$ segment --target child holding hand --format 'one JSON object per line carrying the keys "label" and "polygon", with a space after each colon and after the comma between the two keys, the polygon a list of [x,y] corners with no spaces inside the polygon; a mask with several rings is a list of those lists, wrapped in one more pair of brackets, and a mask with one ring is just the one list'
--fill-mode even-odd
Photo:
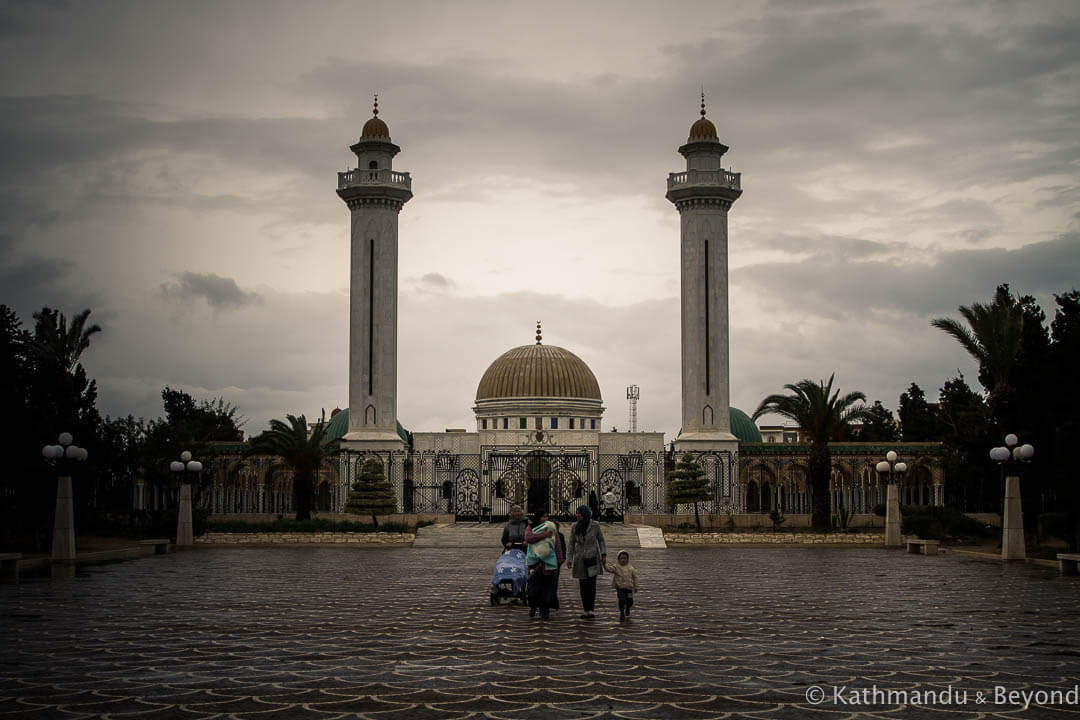
{"label": "child holding hand", "polygon": [[617,591],[620,614],[620,622],[628,621],[633,599],[634,591],[638,590],[638,580],[636,571],[633,566],[629,564],[629,555],[627,551],[620,551],[617,557],[617,564],[613,566],[605,564],[605,569],[612,574],[612,585]]}

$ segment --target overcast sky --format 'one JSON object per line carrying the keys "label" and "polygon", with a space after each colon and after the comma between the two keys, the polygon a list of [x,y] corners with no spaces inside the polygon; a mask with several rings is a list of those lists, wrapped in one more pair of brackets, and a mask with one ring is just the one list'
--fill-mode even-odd
{"label": "overcast sky", "polygon": [[412,173],[414,197],[400,215],[399,418],[411,431],[475,426],[470,408],[484,369],[506,349],[531,342],[536,320],[543,321],[545,342],[571,349],[591,366],[602,387],[608,427],[627,428],[626,384],[640,385],[639,427],[674,434],[679,426],[679,217],[664,197],[667,173],[686,167],[676,148],[685,142],[704,86],[709,112],[745,192],[729,214],[732,402],[747,411],[788,382],[837,374],[837,384],[896,408],[899,394],[914,380],[930,395],[959,370],[975,385],[975,369],[956,342],[930,326],[929,319],[990,298],[998,282],[1038,297],[1052,316],[1052,295],[1080,285],[1080,3],[1060,2],[427,3],[139,2],[13,2],[0,5],[0,301],[16,308],[26,324],[43,304],[72,314],[88,306],[103,329],[83,359],[99,385],[103,413],[158,417],[163,385],[236,403],[254,433],[285,413],[317,414],[347,404],[348,211],[334,191],[377,92],[394,141],[402,148],[394,167]]}

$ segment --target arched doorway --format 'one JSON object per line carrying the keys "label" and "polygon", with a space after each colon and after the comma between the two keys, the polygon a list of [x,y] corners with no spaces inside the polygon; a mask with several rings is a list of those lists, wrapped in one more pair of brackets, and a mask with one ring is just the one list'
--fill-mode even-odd
{"label": "arched doorway", "polygon": [[527,505],[526,510],[530,514],[542,509],[549,509],[550,494],[551,464],[544,453],[538,453],[530,456],[526,464],[526,475],[528,483]]}

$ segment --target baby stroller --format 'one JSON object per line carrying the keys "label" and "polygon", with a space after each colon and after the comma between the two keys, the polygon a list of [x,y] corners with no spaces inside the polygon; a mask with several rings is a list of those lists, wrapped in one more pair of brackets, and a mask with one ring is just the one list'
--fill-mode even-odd
{"label": "baby stroller", "polygon": [[516,600],[521,603],[525,603],[525,588],[528,578],[528,569],[526,563],[526,552],[516,549],[504,550],[496,562],[490,592],[490,604],[493,606]]}

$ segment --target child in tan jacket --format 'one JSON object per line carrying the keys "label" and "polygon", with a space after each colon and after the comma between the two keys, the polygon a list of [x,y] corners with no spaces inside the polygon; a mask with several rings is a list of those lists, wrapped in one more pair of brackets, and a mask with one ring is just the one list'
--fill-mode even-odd
{"label": "child in tan jacket", "polygon": [[612,585],[617,591],[620,614],[620,623],[629,619],[630,609],[633,604],[633,597],[634,591],[638,590],[638,580],[636,570],[629,563],[629,555],[627,551],[620,551],[617,557],[617,564],[613,566],[605,564],[605,569],[612,574]]}

